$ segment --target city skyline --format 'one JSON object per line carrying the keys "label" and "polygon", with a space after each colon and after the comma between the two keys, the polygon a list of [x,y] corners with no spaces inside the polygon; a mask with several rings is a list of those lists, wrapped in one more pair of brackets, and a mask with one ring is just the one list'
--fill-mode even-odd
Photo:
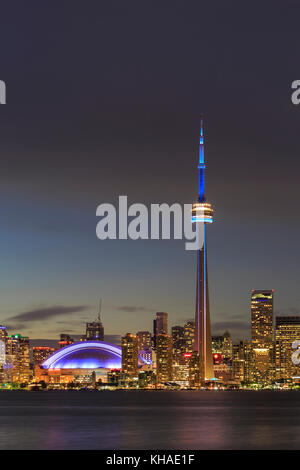
{"label": "city skyline", "polygon": [[[252,289],[274,289],[276,312],[286,315],[299,312],[298,275],[299,258],[298,181],[300,161],[298,157],[298,109],[290,101],[290,83],[296,78],[295,57],[289,43],[296,43],[297,20],[290,16],[288,21],[275,6],[272,10],[274,24],[266,34],[262,25],[269,17],[269,9],[262,4],[258,23],[255,8],[243,10],[243,30],[236,21],[240,7],[229,13],[225,5],[214,6],[166,8],[148,7],[146,20],[133,11],[131,17],[126,8],[96,7],[95,17],[113,18],[120,42],[112,37],[110,23],[90,25],[75,5],[72,11],[63,4],[58,18],[50,7],[37,6],[34,12],[20,4],[20,20],[8,4],[5,17],[17,22],[16,32],[10,33],[4,28],[0,33],[0,42],[9,46],[3,57],[3,78],[7,84],[9,105],[1,106],[0,127],[1,173],[0,177],[1,263],[0,271],[1,299],[0,322],[10,324],[13,330],[36,338],[57,337],[63,327],[79,333],[81,321],[94,316],[99,296],[103,296],[103,314],[109,335],[139,323],[138,329],[150,329],[152,312],[168,311],[177,324],[181,318],[192,319],[194,315],[194,284],[195,262],[193,254],[185,252],[180,241],[99,241],[95,236],[96,206],[103,202],[114,202],[119,194],[127,194],[130,202],[192,202],[195,192],[194,163],[198,151],[199,111],[205,112],[207,145],[210,158],[207,179],[211,203],[216,207],[214,226],[209,238],[210,275],[214,280],[210,293],[213,334],[229,328],[235,337],[245,337],[249,323],[249,296]],[[55,24],[58,45],[70,20],[75,26],[62,46],[45,55],[44,50],[52,50],[49,41]],[[49,22],[41,32],[37,15],[47,15]],[[226,22],[234,25],[231,36],[226,34]],[[199,29],[199,17],[208,18]],[[284,213],[284,223],[279,223],[278,214]],[[19,77],[19,62],[22,66],[22,81]],[[126,21],[133,24],[129,35]],[[102,35],[112,40],[102,42]],[[210,29],[210,18],[216,28]],[[14,112],[22,104],[22,112]],[[84,33],[79,39],[77,29]],[[32,62],[32,54],[39,59]]]}

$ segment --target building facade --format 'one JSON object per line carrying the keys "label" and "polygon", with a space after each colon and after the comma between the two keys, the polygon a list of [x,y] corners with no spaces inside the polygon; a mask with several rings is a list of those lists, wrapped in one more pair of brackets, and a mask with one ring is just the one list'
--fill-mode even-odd
{"label": "building facade", "polygon": [[130,333],[128,333],[122,337],[122,370],[126,375],[128,377],[138,377],[138,337]]}
{"label": "building facade", "polygon": [[263,384],[273,381],[275,377],[274,346],[273,310],[273,306],[274,290],[252,290],[251,297],[251,333],[253,350],[255,362],[254,381]]}
{"label": "building facade", "polygon": [[172,341],[172,337],[166,334],[162,333],[157,336],[157,359],[156,357],[157,364],[157,382],[160,383],[171,381],[173,377],[173,354]]}
{"label": "building facade", "polygon": [[292,352],[293,354],[292,343],[297,340],[300,340],[300,316],[276,316],[275,343],[275,353],[276,375],[276,379],[280,379],[291,380],[293,376],[300,376],[300,367],[292,363]]}

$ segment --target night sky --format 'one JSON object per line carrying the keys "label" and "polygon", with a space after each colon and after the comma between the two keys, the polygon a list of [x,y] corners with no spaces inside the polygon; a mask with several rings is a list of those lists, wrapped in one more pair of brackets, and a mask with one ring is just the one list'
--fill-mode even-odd
{"label": "night sky", "polygon": [[7,1],[1,7],[0,32],[0,79],[5,80],[7,88],[7,106],[0,106],[0,323],[8,325],[11,331],[28,335],[32,338],[57,338],[61,332],[77,335],[84,332],[84,322],[95,319],[99,297],[103,299],[102,317],[107,337],[151,328],[155,311],[169,312],[169,326],[194,318],[196,253],[184,251],[184,241],[101,241],[96,238],[96,207],[103,202],[116,203],[118,195],[127,195],[130,203],[193,203],[197,194],[197,164],[200,114],[205,113],[206,196],[215,209],[214,224],[208,227],[208,259],[213,333],[222,333],[227,327],[235,339],[250,336],[250,289],[275,289],[275,312],[300,314],[299,257],[300,224],[299,220],[300,108],[291,103],[291,82],[299,78],[299,1],[146,1],[43,1]]}

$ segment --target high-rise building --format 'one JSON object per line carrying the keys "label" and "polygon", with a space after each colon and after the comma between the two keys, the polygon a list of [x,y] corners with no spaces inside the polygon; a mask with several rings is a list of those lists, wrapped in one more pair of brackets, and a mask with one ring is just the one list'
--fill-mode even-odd
{"label": "high-rise building", "polygon": [[5,326],[0,326],[0,383],[2,383],[6,382],[6,378],[7,378],[5,373],[6,363],[6,353],[7,335],[7,331]]}
{"label": "high-rise building", "polygon": [[184,327],[178,325],[172,327],[172,333],[173,351],[173,355],[175,360],[183,354],[186,350],[186,346],[184,332]]}
{"label": "high-rise building", "polygon": [[149,349],[149,348],[147,349],[139,350],[139,358],[143,360],[145,364],[150,365],[152,365],[155,360],[155,352],[153,349]]}
{"label": "high-rise building", "polygon": [[206,232],[206,225],[213,222],[213,211],[211,205],[206,202],[205,193],[205,181],[204,142],[203,119],[201,116],[200,135],[199,160],[198,168],[199,174],[199,193],[197,203],[193,204],[192,213],[192,222],[196,223],[198,236],[197,263],[196,295],[195,324],[194,350],[198,353],[203,364],[201,368],[203,375],[202,380],[214,378],[212,351],[211,327],[210,320],[209,297],[207,269],[207,255]]}
{"label": "high-rise building", "polygon": [[161,333],[168,334],[168,314],[164,312],[157,312],[156,314],[156,318],[154,321],[154,335],[157,336]]}
{"label": "high-rise building", "polygon": [[160,383],[166,382],[172,380],[173,372],[172,368],[173,362],[173,354],[172,341],[172,337],[164,333],[160,333],[157,337],[157,382]]}
{"label": "high-rise building", "polygon": [[141,331],[137,332],[139,350],[146,350],[151,349],[152,343],[151,333],[148,331]]}
{"label": "high-rise building", "polygon": [[61,348],[62,348],[68,345],[73,343],[74,341],[72,337],[67,334],[63,334],[65,333],[61,334],[60,335],[60,340],[58,342],[58,347]]}
{"label": "high-rise building", "polygon": [[300,316],[276,316],[275,343],[275,349],[276,379],[285,379],[290,380],[295,375],[299,376],[300,374],[299,366],[296,366],[292,361],[292,352],[293,354],[292,343],[297,340],[300,340]]}
{"label": "high-rise building", "polygon": [[203,361],[200,356],[200,355],[197,351],[193,351],[189,360],[189,386],[193,388],[197,388],[200,387],[200,386],[203,381],[203,369],[204,365]]}
{"label": "high-rise building", "polygon": [[251,296],[251,323],[252,343],[255,348],[268,348],[272,345],[273,341],[273,302],[274,290],[253,290]]}
{"label": "high-rise building", "polygon": [[188,387],[189,383],[190,365],[190,358],[192,355],[192,353],[184,353],[181,357],[177,357],[175,361],[173,361],[173,380],[181,386],[184,387]]}
{"label": "high-rise building", "polygon": [[122,370],[126,375],[128,377],[138,377],[138,337],[130,333],[128,333],[122,337]]}
{"label": "high-rise building", "polygon": [[186,349],[185,352],[190,353],[193,351],[194,344],[195,328],[195,322],[193,321],[189,321],[184,325],[184,329],[185,345]]}
{"label": "high-rise building", "polygon": [[51,347],[43,346],[32,347],[33,355],[33,365],[35,366],[39,365],[46,360],[49,356],[55,352],[55,349]]}
{"label": "high-rise building", "polygon": [[138,379],[139,388],[147,388],[149,387],[153,389],[156,382],[156,376],[154,372],[150,370],[146,371],[147,370],[143,370],[139,372]]}
{"label": "high-rise building", "polygon": [[227,330],[223,335],[219,336],[213,336],[212,339],[212,348],[213,354],[217,353],[222,355],[225,360],[229,360],[232,356],[232,340],[229,332]]}
{"label": "high-rise building", "polygon": [[97,317],[97,318],[94,322],[90,322],[86,323],[86,334],[85,339],[88,340],[100,341],[104,341],[104,327],[101,320],[101,311],[102,301],[100,298],[99,309]]}
{"label": "high-rise building", "polygon": [[252,290],[251,299],[251,324],[252,342],[255,364],[254,380],[259,383],[263,383],[271,382],[274,377],[275,368],[274,367],[274,342],[273,319],[273,304],[274,290]]}
{"label": "high-rise building", "polygon": [[104,328],[100,319],[96,320],[98,321],[90,322],[86,323],[86,340],[103,341],[104,341]]}
{"label": "high-rise building", "polygon": [[22,383],[27,383],[30,379],[31,375],[30,364],[30,352],[29,339],[28,337],[24,337],[19,334],[13,335],[8,335],[7,342],[7,355],[9,359],[12,363],[13,368],[12,373],[12,378],[13,382]]}
{"label": "high-rise building", "polygon": [[7,330],[5,326],[0,326],[0,367],[3,367],[6,361],[6,352],[7,334]]}
{"label": "high-rise building", "polygon": [[255,361],[252,342],[248,341],[241,341],[237,344],[234,344],[232,350],[232,356],[231,367],[233,381],[234,380],[238,382],[253,383],[255,380]]}

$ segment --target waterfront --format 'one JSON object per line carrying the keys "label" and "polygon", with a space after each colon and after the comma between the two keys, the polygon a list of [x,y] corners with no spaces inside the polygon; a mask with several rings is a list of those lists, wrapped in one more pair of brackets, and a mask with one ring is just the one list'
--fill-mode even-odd
{"label": "waterfront", "polygon": [[298,449],[300,430],[300,393],[295,391],[276,392],[268,391],[255,392],[241,391],[237,392],[215,391],[208,392],[188,391],[144,391],[87,392],[81,391],[65,392],[61,391],[35,392],[8,391],[0,393],[0,449],[7,449],[249,449]]}

